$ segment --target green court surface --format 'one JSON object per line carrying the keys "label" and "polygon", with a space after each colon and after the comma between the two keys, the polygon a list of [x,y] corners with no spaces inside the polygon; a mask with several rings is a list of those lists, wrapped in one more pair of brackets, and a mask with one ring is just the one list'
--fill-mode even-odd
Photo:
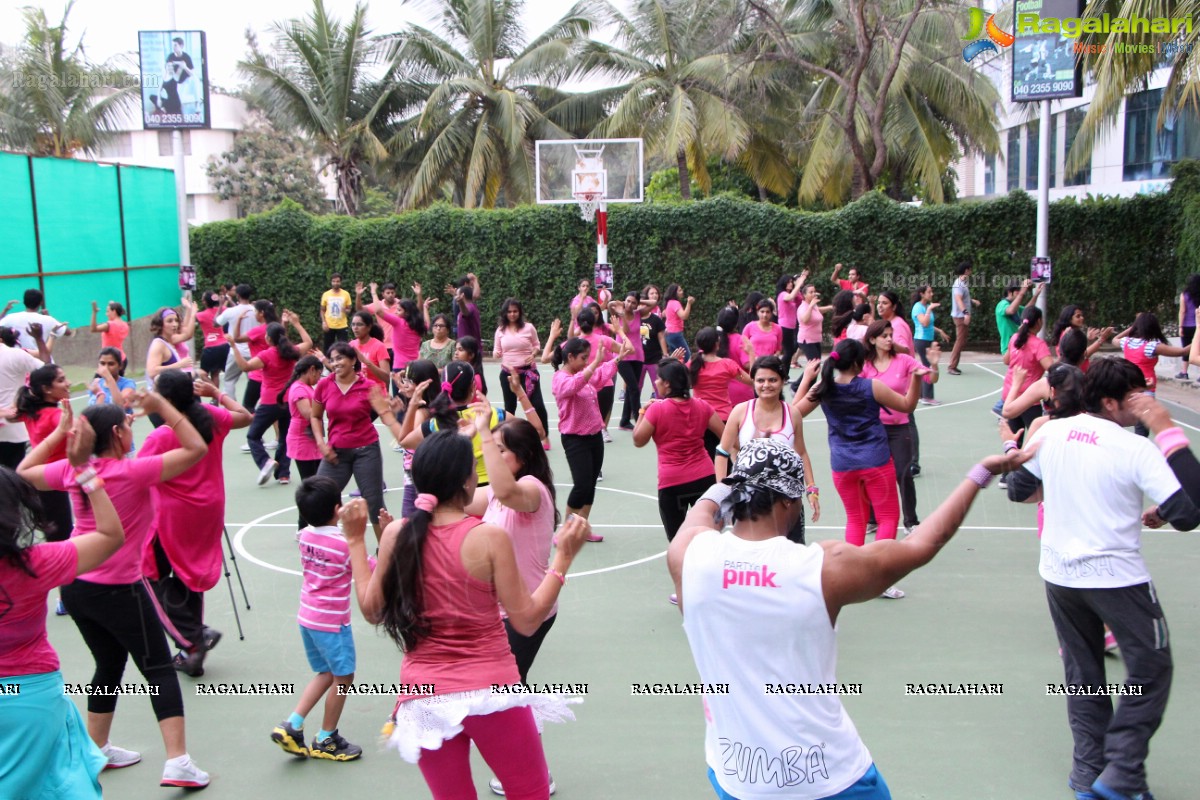
{"label": "green court surface", "polygon": [[[901,582],[909,596],[846,608],[839,621],[839,681],[861,684],[863,694],[844,698],[849,712],[897,800],[1067,799],[1071,744],[1063,697],[1047,696],[1047,684],[1062,683],[1061,666],[1039,576],[1035,507],[1012,505],[996,487],[981,492],[959,533],[931,565]],[[677,609],[666,601],[671,588],[663,556],[666,541],[657,515],[655,450],[634,448],[630,434],[617,430],[619,399],[592,521],[606,540],[583,548],[561,597],[559,616],[531,672],[530,682],[588,684],[574,723],[548,726],[543,741],[561,799],[640,798],[683,800],[711,797],[703,754],[704,717],[699,699],[686,696],[634,696],[631,685],[697,681]],[[340,724],[341,733],[366,751],[358,762],[303,761],[283,754],[268,738],[272,727],[292,710],[296,696],[197,694],[233,684],[294,684],[297,693],[311,677],[295,622],[299,589],[291,489],[273,484],[257,489],[252,459],[238,450],[245,437],[237,431],[226,442],[227,525],[252,610],[246,611],[235,574],[233,584],[246,637],[240,642],[225,580],[207,594],[209,624],[225,632],[199,680],[182,676],[190,754],[213,778],[204,798],[430,797],[418,769],[378,746],[379,729],[394,703],[390,695],[350,696]],[[1160,800],[1185,800],[1200,796],[1193,744],[1200,738],[1200,587],[1195,579],[1200,563],[1195,534],[1163,530],[1144,533],[1144,551],[1173,631],[1174,693],[1148,762],[1150,786]],[[965,364],[963,377],[943,377],[936,390],[943,405],[919,409],[923,473],[916,483],[922,516],[931,511],[980,457],[1000,449],[990,408],[999,392],[999,362]],[[117,798],[170,797],[176,792],[158,787],[164,751],[147,697],[126,697],[118,705],[112,741],[143,753],[143,764],[102,775],[106,796]],[[822,490],[823,518],[809,528],[809,539],[840,537],[845,516],[830,477],[825,425],[817,411],[804,426]],[[354,610],[359,682],[398,683],[400,652]],[[51,616],[48,625],[68,683],[86,683],[93,663],[70,619]],[[906,684],[1002,684],[1002,695],[944,696],[907,694]],[[384,449],[389,504],[399,509],[400,455]],[[555,432],[552,456],[562,508],[570,476]],[[1197,414],[1171,407],[1194,440],[1200,428]],[[490,772],[475,754],[475,785],[485,798]],[[1110,683],[1124,678],[1120,658],[1109,658]],[[305,725],[310,734],[320,726],[320,705]],[[124,680],[142,680],[130,663]],[[496,366],[488,365],[489,382],[496,385]]]}

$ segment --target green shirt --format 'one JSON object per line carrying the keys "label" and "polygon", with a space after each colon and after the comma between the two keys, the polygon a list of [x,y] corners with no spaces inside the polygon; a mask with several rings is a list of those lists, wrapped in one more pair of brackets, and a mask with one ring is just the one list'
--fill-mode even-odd
{"label": "green shirt", "polygon": [[1024,306],[1019,306],[1015,314],[1011,316],[1005,313],[1011,301],[1003,298],[997,305],[995,311],[996,322],[1000,337],[1000,352],[1003,356],[1007,351],[1011,339],[1017,332],[1020,326],[1020,320],[1024,310]]}

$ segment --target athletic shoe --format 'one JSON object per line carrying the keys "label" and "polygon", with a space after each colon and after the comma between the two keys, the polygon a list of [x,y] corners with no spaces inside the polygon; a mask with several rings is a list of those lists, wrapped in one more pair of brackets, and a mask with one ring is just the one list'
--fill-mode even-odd
{"label": "athletic shoe", "polygon": [[937,406],[942,405],[940,401],[934,398],[922,398],[919,402],[924,405],[933,406]]}
{"label": "athletic shoe", "polygon": [[1112,789],[1098,779],[1093,783],[1091,788],[1095,795],[1103,800],[1154,800],[1153,795],[1148,791],[1135,794],[1124,794]]}
{"label": "athletic shoe", "polygon": [[269,442],[264,442],[263,445],[265,449],[274,450],[276,449],[278,444],[277,441],[273,441]]}
{"label": "athletic shoe", "polygon": [[58,599],[55,611],[56,616],[63,616],[68,615],[62,600]]}
{"label": "athletic shoe", "polygon": [[277,462],[273,459],[268,459],[260,471],[257,482],[258,487],[264,486],[271,478],[277,466]]}
{"label": "athletic shoe", "polygon": [[997,484],[998,488],[1002,490],[1007,490],[1007,483],[1005,477],[1001,477]]}
{"label": "athletic shoe", "polygon": [[202,636],[203,646],[206,652],[214,649],[217,645],[223,636],[222,632],[208,626],[204,626]]}
{"label": "athletic shoe", "polygon": [[348,493],[351,498],[359,498],[362,496],[361,491],[357,489],[352,490]]}
{"label": "athletic shoe", "polygon": [[350,743],[340,736],[336,728],[326,740],[314,741],[309,750],[310,757],[339,761],[349,761],[359,758],[362,754],[362,748]]}
{"label": "athletic shoe", "polygon": [[673,605],[678,605],[678,597],[676,593],[671,593],[668,597],[668,601]]}
{"label": "athletic shoe", "polygon": [[916,526],[914,525],[904,525],[904,530],[906,535],[912,535],[913,531]]}
{"label": "athletic shoe", "polygon": [[910,466],[910,472],[913,478],[919,477],[921,473],[921,468],[919,464],[915,464],[915,463]]}
{"label": "athletic shoe", "polygon": [[397,441],[392,447],[393,452],[401,453],[405,449]]}
{"label": "athletic shoe", "polygon": [[891,586],[881,594],[881,597],[888,599],[900,599],[906,596],[904,591],[895,586]]}
{"label": "athletic shoe", "polygon": [[587,540],[589,542],[599,543],[604,541],[604,536],[593,532],[588,535]]}
{"label": "athletic shoe", "polygon": [[956,376],[962,375],[962,371],[955,367],[949,367],[947,370],[948,374]]}
{"label": "athletic shoe", "polygon": [[137,752],[119,747],[114,745],[110,741],[100,749],[103,755],[108,759],[104,769],[118,769],[134,765],[141,761],[141,754]]}
{"label": "athletic shoe", "polygon": [[1190,380],[1188,373],[1182,372],[1175,375],[1175,379],[1185,381]]}
{"label": "athletic shoe", "polygon": [[242,453],[249,453],[251,452],[249,444],[247,443],[248,444],[243,444],[240,449]]}
{"label": "athletic shoe", "polygon": [[[489,782],[489,787],[493,793],[499,796],[505,796],[505,791],[498,778],[493,777]],[[554,795],[556,792],[556,785],[551,774],[549,782],[549,795]]]}
{"label": "athletic shoe", "polygon": [[167,761],[165,765],[160,785],[166,787],[199,788],[205,787],[210,783],[209,775],[202,770],[186,754]]}
{"label": "athletic shoe", "polygon": [[602,470],[598,473],[597,482],[601,482],[604,480],[604,476]]}
{"label": "athletic shoe", "polygon": [[301,758],[307,758],[310,750],[305,746],[303,732],[292,727],[289,722],[285,720],[275,727],[270,734],[271,741],[280,746],[285,752]]}
{"label": "athletic shoe", "polygon": [[606,443],[612,443],[613,439],[607,428],[603,428],[601,433],[602,435],[602,440]]}
{"label": "athletic shoe", "polygon": [[869,523],[866,527],[865,533],[868,535],[872,535],[877,534],[878,528],[878,523]]}
{"label": "athletic shoe", "polygon": [[619,427],[620,430],[625,431],[630,431],[630,432],[634,430],[634,426],[630,424],[621,424]]}
{"label": "athletic shoe", "polygon": [[177,653],[173,659],[172,664],[175,669],[186,674],[191,677],[200,677],[204,675],[203,665],[205,657],[205,651],[203,645],[195,651],[190,653],[182,652]]}
{"label": "athletic shoe", "polygon": [[548,439],[542,442],[543,450],[547,452],[551,450],[551,443]]}
{"label": "athletic shoe", "polygon": [[1089,790],[1083,790],[1076,788],[1069,780],[1068,784],[1068,788],[1074,792],[1076,800],[1101,800],[1100,796]]}
{"label": "athletic shoe", "polygon": [[1104,645],[1106,654],[1114,653],[1118,648],[1118,643],[1112,631],[1106,628],[1105,631]]}

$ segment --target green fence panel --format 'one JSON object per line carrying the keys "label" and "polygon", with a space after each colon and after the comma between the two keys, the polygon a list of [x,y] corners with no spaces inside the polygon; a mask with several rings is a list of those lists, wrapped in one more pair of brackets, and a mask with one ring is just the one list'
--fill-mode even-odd
{"label": "green fence panel", "polygon": [[51,315],[74,328],[89,325],[91,314],[91,302],[96,301],[100,307],[98,318],[101,322],[106,318],[104,310],[109,300],[116,300],[124,305],[125,299],[124,277],[122,269],[102,272],[73,275],[45,274],[44,281],[47,309]]}
{"label": "green fence panel", "polygon": [[38,271],[36,242],[33,221],[33,206],[30,185],[28,157],[18,154],[0,153],[0,196],[3,200],[3,212],[0,216],[0,241],[3,245],[0,249],[0,275],[30,274]]}
{"label": "green fence panel", "polygon": [[120,179],[127,266],[176,265],[180,263],[180,258],[174,173],[170,170],[121,166]]}
{"label": "green fence panel", "polygon": [[43,272],[52,272],[118,268],[123,266],[120,215],[116,167],[67,159],[35,158],[33,168]]}
{"label": "green fence panel", "polygon": [[180,295],[178,280],[179,272],[177,265],[168,267],[131,270],[128,273],[129,282],[130,318],[136,318],[152,314],[164,306],[178,306]]}

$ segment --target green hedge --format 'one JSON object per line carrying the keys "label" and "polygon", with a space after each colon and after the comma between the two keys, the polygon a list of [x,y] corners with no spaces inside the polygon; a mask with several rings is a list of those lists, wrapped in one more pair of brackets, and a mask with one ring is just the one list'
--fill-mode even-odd
{"label": "green hedge", "polygon": [[[991,314],[1007,281],[1027,275],[1034,250],[1036,205],[1031,196],[1019,191],[993,201],[919,207],[898,204],[875,192],[834,212],[811,213],[726,197],[686,203],[613,206],[609,218],[610,250],[618,290],[677,281],[698,301],[688,330],[711,324],[728,299],[743,299],[751,289],[772,293],[778,275],[809,268],[827,298],[832,296],[827,279],[835,261],[858,267],[874,289],[894,288],[905,302],[916,283],[930,281],[947,307],[953,267],[964,259],[974,262],[974,296],[983,303],[971,337],[980,343],[996,336]],[[226,281],[251,283],[258,295],[278,300],[313,322],[330,273],[338,271],[351,291],[356,280],[396,280],[405,295],[414,280],[449,304],[441,290],[450,279],[474,271],[482,281],[485,338],[492,329],[500,302],[509,295],[524,299],[529,317],[544,331],[553,317],[565,314],[579,278],[591,276],[595,251],[593,226],[583,222],[573,206],[469,211],[443,206],[372,220],[310,215],[287,201],[273,211],[240,220],[207,224],[192,230],[191,251],[203,287]],[[1055,277],[1050,292],[1051,310],[1073,301],[1085,307],[1090,324],[1128,324],[1137,310],[1154,309],[1166,324],[1174,321],[1174,299],[1188,271],[1176,262],[1177,224],[1184,202],[1167,194],[1131,198],[1057,202],[1050,209],[1050,245]]]}

